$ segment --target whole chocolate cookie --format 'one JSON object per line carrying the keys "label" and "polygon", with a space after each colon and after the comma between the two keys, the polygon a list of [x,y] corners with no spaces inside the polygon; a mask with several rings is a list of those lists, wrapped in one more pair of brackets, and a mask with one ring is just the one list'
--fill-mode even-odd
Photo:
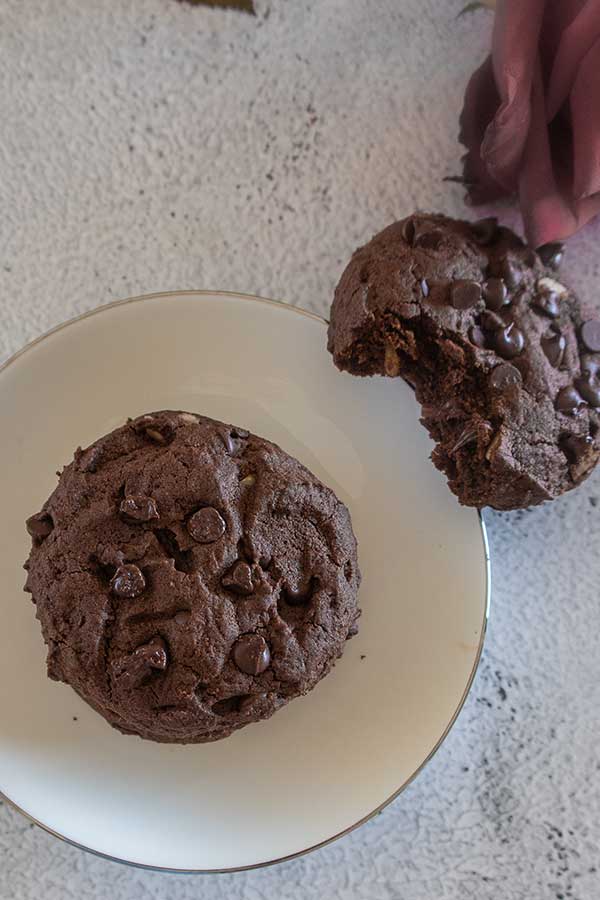
{"label": "whole chocolate cookie", "polygon": [[139,417],[75,454],[41,512],[27,520],[32,542],[26,590],[32,593],[48,650],[49,677],[68,683],[118,730],[158,741],[186,743],[216,740],[251,722],[266,718],[289,700],[312,689],[342,653],[346,640],[356,632],[359,574],[355,540],[347,508],[313,474],[277,446],[242,429],[189,413],[163,411]]}
{"label": "whole chocolate cookie", "polygon": [[436,215],[416,214],[385,229],[354,254],[336,289],[329,330],[329,348],[338,367],[358,375],[379,374],[407,379],[422,406],[422,420],[437,444],[431,456],[436,466],[446,473],[449,485],[465,505],[512,510],[555,498],[580,483],[596,464],[600,451],[600,323],[556,277],[562,251],[560,245],[549,245],[533,252],[514,233],[489,218],[472,224]]}

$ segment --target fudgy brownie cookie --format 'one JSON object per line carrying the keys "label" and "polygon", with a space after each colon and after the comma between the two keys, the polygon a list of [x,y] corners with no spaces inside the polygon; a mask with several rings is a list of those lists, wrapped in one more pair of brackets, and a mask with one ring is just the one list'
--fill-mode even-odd
{"label": "fudgy brownie cookie", "polygon": [[48,651],[49,677],[68,683],[118,730],[158,741],[186,743],[216,740],[251,722],[266,718],[292,698],[310,691],[331,668],[357,627],[357,593],[360,581],[355,540],[347,508],[313,474],[277,446],[242,429],[189,413],[163,411],[139,417],[76,453],[41,512],[27,520],[32,543],[26,588],[33,596]]}
{"label": "fudgy brownie cookie", "polygon": [[437,215],[416,214],[385,229],[354,254],[336,289],[329,330],[329,348],[338,367],[354,374],[401,376],[415,388],[424,424],[437,444],[431,456],[436,466],[447,474],[449,485],[465,505],[510,509],[530,506],[556,497],[580,483],[596,464],[600,451],[600,323],[556,277],[562,251],[560,245],[549,245],[533,252],[514,233],[489,219],[471,224]]}

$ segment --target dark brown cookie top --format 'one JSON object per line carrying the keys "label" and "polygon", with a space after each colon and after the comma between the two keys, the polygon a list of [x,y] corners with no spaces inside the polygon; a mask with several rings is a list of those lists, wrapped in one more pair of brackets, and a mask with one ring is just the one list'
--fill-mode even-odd
{"label": "dark brown cookie top", "polygon": [[311,689],[330,669],[353,631],[359,614],[356,599],[360,579],[354,537],[347,508],[313,474],[277,446],[246,431],[193,414],[166,411],[139,417],[76,454],[41,512],[27,521],[32,540],[26,589],[32,593],[48,649],[49,676],[68,683],[119,729],[156,740],[185,742],[217,739],[248,723],[266,717],[290,699]]}
{"label": "dark brown cookie top", "polygon": [[385,229],[354,254],[337,287],[331,313],[329,348],[338,367],[359,375],[402,376],[413,385],[423,408],[423,421],[437,443],[432,459],[448,476],[450,486],[466,505],[521,508],[553,498],[579,483],[593,468],[600,452],[597,438],[600,407],[600,324],[592,311],[585,309],[556,273],[562,253],[560,246],[543,247],[537,253],[526,247],[514,233],[490,219],[475,223],[452,220],[439,215],[416,214]]}

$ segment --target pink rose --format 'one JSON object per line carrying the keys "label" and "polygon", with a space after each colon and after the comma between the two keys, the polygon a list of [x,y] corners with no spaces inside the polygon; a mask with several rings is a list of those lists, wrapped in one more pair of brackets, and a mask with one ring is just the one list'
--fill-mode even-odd
{"label": "pink rose", "polygon": [[526,236],[531,245],[537,246],[569,237],[600,211],[600,0],[498,0],[493,32],[492,53],[471,78],[466,91],[460,122],[460,140],[468,149],[463,159],[467,201],[475,205],[518,194]]}

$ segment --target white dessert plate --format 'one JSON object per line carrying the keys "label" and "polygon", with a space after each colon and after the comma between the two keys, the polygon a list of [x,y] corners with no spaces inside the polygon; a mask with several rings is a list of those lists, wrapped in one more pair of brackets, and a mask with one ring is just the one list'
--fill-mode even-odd
{"label": "white dessert plate", "polygon": [[[288,858],[330,841],[370,818],[409,783],[444,739],[461,708],[477,667],[485,632],[489,595],[489,565],[483,524],[475,511],[461,508],[429,461],[430,443],[419,423],[413,392],[401,381],[356,378],[337,372],[327,351],[324,320],[280,303],[233,294],[184,292],[152,295],[106,306],[56,329],[18,354],[0,370],[1,464],[4,532],[0,548],[0,793],[26,815],[57,836],[96,853],[138,865],[177,870],[208,871],[247,868]],[[360,630],[334,669],[308,696],[293,701],[272,718],[210,745],[158,745],[114,731],[67,686],[49,681],[45,673],[45,650],[21,568],[30,548],[23,520],[38,509],[56,484],[55,471],[70,460],[75,447],[87,444],[132,416],[166,407],[194,411],[248,428],[280,444],[333,488],[351,510],[363,575]]]}

